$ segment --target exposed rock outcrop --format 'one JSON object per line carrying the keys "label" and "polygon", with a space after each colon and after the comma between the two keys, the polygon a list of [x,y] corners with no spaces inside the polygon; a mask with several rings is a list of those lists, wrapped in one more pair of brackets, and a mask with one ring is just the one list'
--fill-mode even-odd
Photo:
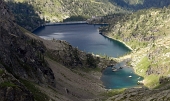
{"label": "exposed rock outcrop", "polygon": [[18,26],[15,22],[15,20],[13,16],[10,12],[6,7],[2,0],[0,0],[0,48],[0,78],[0,100],[3,101],[34,101],[34,98],[30,91],[26,89],[26,87],[20,83],[19,79],[26,79],[33,82],[38,83],[46,84],[51,86],[55,86],[55,80],[54,75],[52,71],[49,67],[47,62],[43,59],[44,53],[46,49],[42,42],[33,39],[23,34],[24,33],[21,27]]}
{"label": "exposed rock outcrop", "polygon": [[7,72],[1,64],[0,66],[0,101],[34,101],[33,95],[32,95],[30,91],[25,88],[25,86],[24,86],[12,75]]}
{"label": "exposed rock outcrop", "polygon": [[41,42],[39,41],[34,41],[34,40],[29,38],[23,34],[21,33],[24,33],[20,30],[19,26],[14,23],[12,22],[14,21],[4,19],[0,19],[0,39],[1,37],[0,43],[0,47],[1,47],[0,51],[1,59],[0,57],[0,62],[8,71],[14,75],[18,76],[21,78],[27,79],[31,79],[37,82],[51,83],[49,84],[53,85],[54,81],[54,77],[52,72],[47,63],[44,61],[43,60],[42,55],[43,57],[43,52],[40,50],[45,50],[45,48]]}
{"label": "exposed rock outcrop", "polygon": [[1,14],[0,12],[0,18],[3,19],[14,21],[14,16],[12,14],[7,8],[4,2],[2,1],[4,0],[0,0],[0,10]]}

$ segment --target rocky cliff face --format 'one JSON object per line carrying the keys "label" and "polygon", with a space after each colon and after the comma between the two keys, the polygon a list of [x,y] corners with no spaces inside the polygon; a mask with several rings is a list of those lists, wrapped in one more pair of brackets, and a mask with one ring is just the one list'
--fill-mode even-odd
{"label": "rocky cliff face", "polygon": [[33,95],[32,95],[30,91],[26,89],[24,85],[19,82],[14,76],[10,74],[3,68],[6,68],[1,65],[0,68],[0,100],[3,101],[34,101]]}
{"label": "rocky cliff face", "polygon": [[14,19],[14,17],[11,13],[7,8],[4,3],[3,0],[0,0],[0,10],[1,14],[0,12],[0,18],[3,19],[9,20],[13,21]]}
{"label": "rocky cliff face", "polygon": [[0,48],[0,78],[0,97],[1,95],[0,100],[3,101],[34,101],[34,99],[32,95],[29,90],[28,90],[17,80],[22,79],[26,79],[32,81],[36,83],[42,83],[47,84],[53,86],[55,85],[55,79],[52,71],[49,67],[47,63],[43,60],[43,53],[45,52],[45,48],[41,42],[40,41],[36,41],[26,36],[18,25],[14,23],[15,21],[13,16],[10,12],[6,7],[2,0],[0,0]]}
{"label": "rocky cliff face", "polygon": [[[14,18],[11,14],[6,8],[6,7],[2,1],[3,0],[0,0],[0,18],[1,26],[0,30],[1,40],[0,44],[1,48],[0,54],[1,54],[0,71],[0,100],[3,101],[34,101],[33,96],[17,79],[12,75],[6,71],[6,67],[3,65],[2,61],[6,61],[8,60],[6,59],[10,57],[5,57],[5,56],[7,53],[5,55],[5,51],[9,51],[3,48],[5,47],[2,46],[6,46],[3,44],[7,42],[6,41],[2,39],[2,35],[3,36],[8,33],[5,33],[4,31],[4,27],[7,27],[7,23],[6,25],[5,20],[9,21],[13,21],[14,19]],[[12,69],[12,66],[11,67]]]}
{"label": "rocky cliff face", "polygon": [[[1,55],[0,62],[6,69],[7,70],[14,75],[19,76],[19,78],[31,79],[37,82],[47,82],[53,84],[54,82],[53,83],[54,78],[52,72],[48,66],[48,64],[43,61],[42,57],[39,56],[42,55],[43,57],[43,53],[45,49],[45,47],[40,43],[42,42],[34,41],[34,40],[29,38],[23,34],[21,33],[23,33],[20,29],[20,27],[13,22],[10,18],[8,20],[8,17],[4,18],[2,17],[0,20],[0,38],[1,36],[0,45],[1,46],[0,53]],[[8,12],[6,12],[7,15],[5,16],[10,16],[12,15],[8,15]],[[43,75],[38,75],[41,74]]]}

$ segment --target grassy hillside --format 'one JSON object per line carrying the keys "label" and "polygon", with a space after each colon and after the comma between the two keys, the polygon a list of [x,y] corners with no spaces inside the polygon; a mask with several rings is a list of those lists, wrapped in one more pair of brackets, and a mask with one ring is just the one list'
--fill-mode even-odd
{"label": "grassy hillside", "polygon": [[129,45],[134,49],[138,49],[144,47],[146,47],[149,43],[153,42],[159,38],[162,37],[166,36],[170,27],[169,23],[168,22],[170,18],[169,17],[170,8],[165,8],[161,9],[157,9],[141,10],[131,14],[127,15],[121,16],[121,19],[114,19],[116,18],[111,19],[111,24],[106,30],[109,32],[105,35],[121,40],[125,42]]}
{"label": "grassy hillside", "polygon": [[[170,23],[169,25],[170,17],[170,7],[165,8],[165,7],[161,9],[158,9],[141,10],[131,14],[123,16],[120,20],[114,19],[110,20],[114,22],[104,31],[108,33],[102,33],[109,37],[119,40],[123,41],[133,49],[133,53],[126,56],[119,58],[121,59],[130,58],[132,59],[131,64],[134,68],[136,73],[144,77],[144,84],[149,87],[153,88],[162,83],[163,82],[160,82],[162,77],[169,78],[170,70],[169,71],[170,51],[169,47],[170,41]],[[169,81],[168,80],[168,79],[164,81],[165,82]]]}
{"label": "grassy hillside", "polygon": [[[170,7],[165,7],[161,9],[155,9],[141,10],[128,15],[122,15],[124,16],[116,15],[112,15],[105,17],[110,19],[110,26],[107,28],[102,29],[104,35],[124,42],[128,45],[133,48],[133,50],[131,54],[126,55],[119,58],[120,60],[127,59],[127,58],[132,60],[129,63],[134,69],[135,72],[140,75],[144,77],[144,78],[143,82],[146,87],[138,88],[133,88],[127,89],[122,92],[114,94],[115,90],[112,90],[107,93],[111,97],[106,100],[109,101],[123,101],[127,100],[134,101],[158,101],[162,100],[165,101],[169,101],[170,99],[169,95],[168,95],[170,91],[170,81],[169,83],[170,77],[170,66],[169,68],[170,62],[170,23],[169,25],[170,17]],[[109,21],[102,19],[107,22]]]}
{"label": "grassy hillside", "polygon": [[119,6],[125,8],[123,9],[137,10],[149,8],[153,7],[160,8],[165,7],[163,6],[168,6],[170,2],[169,0],[109,0],[113,3],[115,3]]}

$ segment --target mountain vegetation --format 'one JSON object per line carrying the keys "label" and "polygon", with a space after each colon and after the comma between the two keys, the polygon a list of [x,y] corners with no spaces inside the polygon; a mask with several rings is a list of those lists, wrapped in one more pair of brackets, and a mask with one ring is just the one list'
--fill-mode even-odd
{"label": "mountain vegetation", "polygon": [[133,10],[134,11],[142,9],[146,9],[154,7],[157,8],[161,8],[165,6],[167,7],[169,5],[170,1],[168,0],[108,0],[113,3],[114,3],[119,6],[125,9]]}
{"label": "mountain vegetation", "polygon": [[138,74],[144,77],[144,83],[147,87],[151,87],[152,88],[158,86],[158,85],[163,82],[160,82],[160,78],[165,77],[169,78],[169,72],[170,74],[169,67],[169,59],[170,61],[169,54],[170,50],[169,49],[170,24],[168,23],[170,20],[169,14],[170,12],[170,7],[163,7],[165,8],[158,9],[154,9],[154,8],[150,9],[140,10],[134,13],[126,15],[119,17],[119,15],[115,15],[114,17],[110,18],[110,25],[107,27],[103,29],[100,30],[104,32],[102,34],[114,39],[124,42],[133,49],[133,53],[121,58],[128,58],[132,59],[131,64],[134,68],[137,74]]}
{"label": "mountain vegetation", "polygon": [[22,3],[18,2],[19,3],[13,2],[7,2],[7,4],[9,8],[12,12],[14,15],[16,20],[15,20],[17,24],[18,24],[26,29],[30,31],[32,31],[39,27],[43,24],[45,23],[45,21],[42,17],[42,20],[39,15],[36,12],[33,7],[33,6],[26,3]]}
{"label": "mountain vegetation", "polygon": [[[6,2],[10,9],[15,15],[17,19],[15,20],[19,23],[18,24],[31,31],[33,30],[45,22],[59,22],[64,20],[62,19],[64,19],[75,16],[84,16],[85,19],[90,18],[93,16],[103,16],[107,14],[113,13],[124,12],[124,11],[122,8],[115,5],[111,3],[107,0],[64,0],[35,0],[37,1],[31,0],[6,0]],[[33,26],[30,25],[31,22]],[[25,20],[25,24],[24,22]]]}
{"label": "mountain vegetation", "polygon": [[[111,16],[110,20],[109,20],[111,24],[109,26],[107,29],[102,29],[108,31],[110,32],[108,33],[113,33],[108,35],[112,35],[115,39],[120,39],[125,42],[129,45],[134,49],[137,49],[142,47],[146,47],[147,44],[153,42],[157,39],[161,37],[166,35],[166,30],[163,29],[159,31],[158,27],[164,28],[168,30],[169,28],[167,22],[169,19],[169,7],[161,9],[156,9],[142,10],[126,15],[115,15],[115,17]],[[108,19],[108,17],[104,17],[107,19]],[[109,21],[104,21],[107,22]],[[161,31],[161,35],[160,33]],[[143,30],[144,29],[146,30]]]}
{"label": "mountain vegetation", "polygon": [[[135,72],[139,75],[144,77],[143,83],[145,87],[139,88],[133,88],[127,89],[120,93],[121,92],[115,93],[117,94],[111,93],[115,91],[114,90],[109,92],[108,94],[112,94],[112,98],[111,96],[107,101],[123,101],[127,100],[136,101],[159,101],[161,100],[166,101],[170,100],[170,98],[168,94],[170,90],[169,87],[170,87],[169,82],[170,78],[169,77],[170,73],[169,68],[170,55],[169,57],[170,48],[169,50],[170,38],[170,23],[169,25],[170,17],[170,6],[166,7],[160,8],[155,8],[140,10],[127,15],[121,14],[109,15],[101,19],[102,22],[109,23],[109,27],[101,28],[101,34],[119,41],[123,42],[127,45],[132,48],[133,52],[129,54],[118,58],[121,60],[128,59],[129,59],[129,65],[133,67]],[[100,20],[99,20],[95,22],[95,23],[99,21],[100,23]]]}
{"label": "mountain vegetation", "polygon": [[74,18],[81,17],[86,18],[81,20],[86,20],[92,17],[97,16],[104,16],[109,14],[122,13],[127,13],[129,12],[152,7],[162,7],[167,6],[170,2],[169,0],[35,0],[37,1],[31,0],[5,0],[12,13],[14,13],[17,23],[21,26],[25,28],[30,31],[34,30],[38,27],[42,25],[46,22],[55,22],[70,21],[75,20]]}

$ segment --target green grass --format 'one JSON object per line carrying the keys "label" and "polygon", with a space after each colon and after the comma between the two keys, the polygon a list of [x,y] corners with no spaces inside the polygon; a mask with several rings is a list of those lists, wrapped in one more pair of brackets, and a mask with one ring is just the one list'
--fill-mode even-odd
{"label": "green grass", "polygon": [[6,81],[1,83],[0,82],[0,87],[16,87],[18,86],[13,83],[8,81]]}
{"label": "green grass", "polygon": [[[104,97],[102,100],[102,101],[106,101],[108,98],[113,96],[116,95],[120,94],[124,92],[125,89],[126,91],[126,88],[121,88],[123,89],[113,89],[108,91],[101,94],[101,96],[105,96]],[[113,99],[112,99],[113,101],[115,100]]]}
{"label": "green grass", "polygon": [[0,76],[2,76],[2,75],[5,71],[1,69],[0,70]]}
{"label": "green grass", "polygon": [[159,78],[160,76],[156,74],[147,75],[146,72],[150,67],[151,63],[149,59],[145,56],[137,65],[135,68],[136,68],[136,73],[139,74],[139,75],[144,77],[144,82],[145,86],[150,87],[148,88],[153,88],[159,85]]}
{"label": "green grass", "polygon": [[145,56],[137,65],[135,68],[136,71],[135,72],[141,76],[145,76],[146,74],[146,72],[149,67],[151,63],[149,59],[147,59],[149,58]]}
{"label": "green grass", "polygon": [[31,91],[36,101],[49,101],[49,97],[38,89],[35,85],[36,84],[31,83],[30,81],[24,80],[20,80],[27,88],[30,92]]}
{"label": "green grass", "polygon": [[115,95],[117,95],[123,93],[126,88],[121,88],[123,89],[113,89],[106,92],[100,95],[102,95],[106,97],[111,97]]}
{"label": "green grass", "polygon": [[161,76],[154,74],[150,74],[152,75],[145,76],[145,86],[146,86],[150,88],[154,88],[159,85],[159,77]]}

